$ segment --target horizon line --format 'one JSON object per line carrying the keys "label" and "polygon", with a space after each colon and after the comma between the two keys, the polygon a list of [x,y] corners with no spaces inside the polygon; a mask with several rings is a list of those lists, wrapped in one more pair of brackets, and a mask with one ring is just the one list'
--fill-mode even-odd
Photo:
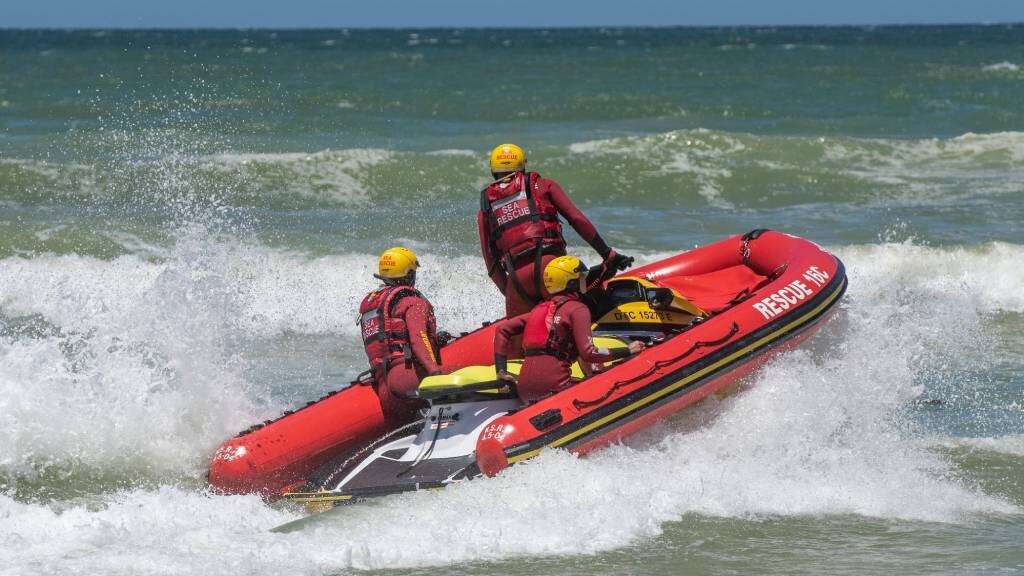
{"label": "horizon line", "polygon": [[213,25],[191,26],[124,26],[120,25],[102,26],[16,26],[0,25],[0,31],[50,31],[59,32],[82,31],[190,31],[194,32],[211,31],[267,31],[271,32],[336,31],[350,30],[369,31],[436,30],[575,30],[594,30],[699,29],[820,28],[899,28],[916,27],[923,28],[993,26],[1024,26],[1024,21],[1015,21],[949,22],[944,23],[932,22],[852,23],[802,24],[798,23],[776,24],[708,24],[592,25],[580,25],[562,24],[543,26],[483,26],[479,25],[395,26],[362,25],[340,26],[286,26],[282,27]]}

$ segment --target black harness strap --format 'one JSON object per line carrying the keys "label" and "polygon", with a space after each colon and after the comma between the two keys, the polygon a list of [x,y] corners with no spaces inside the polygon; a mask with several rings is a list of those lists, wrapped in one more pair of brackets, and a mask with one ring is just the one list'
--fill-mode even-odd
{"label": "black harness strap", "polygon": [[534,260],[533,279],[535,292],[538,302],[543,293],[542,286],[542,270],[541,270],[543,254],[543,243],[539,240],[536,246]]}
{"label": "black harness strap", "polygon": [[519,280],[514,267],[511,255],[506,254],[503,260],[507,275],[515,291],[522,299],[525,302],[532,306],[537,304],[539,300],[528,295]]}
{"label": "black harness strap", "polygon": [[572,362],[572,356],[556,349],[550,349],[546,348],[544,349],[538,349],[524,350],[523,357],[540,356],[551,356],[563,361],[568,362]]}
{"label": "black harness strap", "polygon": [[537,207],[533,197],[530,178],[530,174],[527,170],[524,174],[524,190],[526,198],[531,214],[531,220],[535,223],[540,219],[537,211]]}
{"label": "black harness strap", "polygon": [[[560,243],[545,243],[541,238],[536,242],[540,242],[542,254],[545,254],[558,256],[565,255],[564,244]],[[513,265],[523,257],[529,255],[533,261],[533,259],[536,248],[536,243],[535,245],[510,255]],[[557,235],[553,236],[557,238]]]}

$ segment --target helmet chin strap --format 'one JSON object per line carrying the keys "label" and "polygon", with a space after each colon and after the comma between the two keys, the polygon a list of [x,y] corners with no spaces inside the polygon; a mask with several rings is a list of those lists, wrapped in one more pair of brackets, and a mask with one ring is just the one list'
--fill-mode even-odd
{"label": "helmet chin strap", "polygon": [[489,186],[498,183],[509,181],[518,173],[524,173],[525,169],[523,170],[511,171],[502,176],[499,177],[498,173],[491,172],[492,177],[494,180],[487,185]]}
{"label": "helmet chin strap", "polygon": [[381,280],[386,285],[390,286],[407,285],[414,288],[416,278],[415,271],[412,271],[404,277],[398,278],[385,278],[376,274],[373,275]]}
{"label": "helmet chin strap", "polygon": [[569,281],[564,289],[556,294],[572,295],[570,294],[585,294],[587,289],[584,278],[577,278]]}

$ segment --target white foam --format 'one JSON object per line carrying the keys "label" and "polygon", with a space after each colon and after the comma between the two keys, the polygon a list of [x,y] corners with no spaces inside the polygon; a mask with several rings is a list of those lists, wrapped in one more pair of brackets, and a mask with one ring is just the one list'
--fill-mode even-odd
{"label": "white foam", "polygon": [[683,131],[675,131],[649,136],[638,136],[573,143],[569,147],[570,154],[579,155],[623,155],[650,165],[650,170],[656,173],[682,176],[696,183],[698,194],[706,200],[710,206],[722,209],[730,209],[734,205],[723,196],[723,182],[733,176],[733,172],[728,168],[729,158],[744,151],[746,146],[739,137],[703,129]]}
{"label": "white foam", "polygon": [[[163,262],[130,255],[108,260],[72,255],[0,259],[0,302],[6,318],[35,316],[53,328],[37,338],[11,337],[0,340],[0,424],[12,434],[0,447],[0,469],[25,475],[42,465],[80,463],[95,468],[130,468],[136,464],[156,473],[189,474],[203,467],[212,447],[235,430],[283,410],[243,377],[248,361],[238,343],[290,333],[323,334],[351,343],[358,339],[354,320],[360,300],[379,283],[370,275],[377,258],[366,253],[316,258],[223,240],[197,229],[184,232]],[[477,327],[481,320],[500,316],[502,298],[482,273],[482,262],[477,256],[445,259],[444,274],[424,271],[420,284],[437,308],[440,327],[455,333]],[[361,352],[355,345],[353,362],[359,365]],[[427,253],[424,260],[443,261]]]}
{"label": "white foam", "polygon": [[146,258],[169,258],[174,255],[164,246],[147,241],[133,234],[121,231],[114,230],[102,231],[102,235],[114,241],[129,253]]}
{"label": "white foam", "polygon": [[1016,72],[1020,70],[1020,65],[1007,61],[1003,61],[1001,62],[983,66],[982,70],[989,72]]}
{"label": "white foam", "polygon": [[[232,360],[232,339],[265,338],[287,333],[324,334],[349,342],[357,337],[353,314],[363,296],[376,285],[371,275],[374,257],[364,253],[313,258],[300,254],[235,243],[221,243],[201,234],[181,240],[169,259],[161,262],[130,255],[108,260],[71,255],[0,260],[0,298],[7,316],[38,315],[61,331],[59,336],[2,342],[0,379],[7,399],[6,422],[20,440],[0,448],[0,458],[13,467],[27,465],[35,453],[61,460],[83,457],[99,464],[118,459],[123,451],[140,451],[171,469],[182,470],[182,461],[199,462],[203,453],[223,435],[257,416],[245,395],[249,385],[240,375],[242,358]],[[848,266],[855,295],[874,308],[892,302],[890,322],[903,322],[940,334],[954,328],[975,339],[980,314],[1024,311],[1023,246],[995,242],[977,249],[924,247],[906,243],[848,247],[837,250]],[[419,286],[435,304],[441,328],[454,332],[474,329],[482,320],[501,316],[501,297],[482,273],[482,261],[476,256],[445,258],[424,251],[423,259],[444,262],[445,275],[424,271]],[[905,344],[927,358],[927,349],[946,350],[954,357],[963,355],[952,338],[915,339]],[[164,431],[173,447],[153,447],[143,426]],[[54,434],[48,420],[57,414],[67,422],[64,433]],[[118,416],[94,425],[98,415],[107,411]],[[904,300],[931,304],[922,310],[907,306]],[[202,398],[208,407],[189,406],[189,398]],[[38,392],[26,397],[25,388]],[[180,419],[187,412],[193,421]],[[129,427],[131,434],[116,433]]]}
{"label": "white foam", "polygon": [[[914,382],[917,349],[908,343],[936,337],[926,302],[913,301],[900,330],[882,331],[900,303],[886,302],[874,309],[859,306],[829,326],[814,347],[783,355],[761,372],[747,391],[689,414],[690,423],[663,426],[664,439],[615,446],[582,460],[561,451],[546,452],[530,463],[510,469],[497,478],[436,491],[404,495],[342,510],[295,534],[270,534],[267,528],[295,517],[263,506],[256,498],[211,497],[166,487],[153,491],[136,490],[104,499],[101,506],[76,506],[60,514],[39,504],[20,504],[0,496],[0,515],[10,520],[1,558],[5,566],[24,567],[48,562],[61,572],[155,574],[165,570],[200,573],[276,571],[319,573],[349,569],[383,569],[554,554],[578,555],[616,548],[659,534],[666,522],[680,521],[687,514],[734,518],[853,514],[906,521],[971,522],[980,515],[1020,514],[1016,506],[962,484],[948,461],[906,436],[906,427],[896,418],[900,406],[920,393]],[[855,302],[874,294],[871,287],[855,284],[850,287]]]}
{"label": "white foam", "polygon": [[129,255],[109,262],[75,256],[0,260],[0,298],[6,318],[33,315],[50,326],[35,337],[25,337],[21,331],[0,339],[0,418],[10,440],[0,444],[0,463],[5,471],[26,474],[49,464],[180,474],[202,469],[208,451],[224,437],[257,415],[231,341],[238,336],[239,309],[233,298],[234,290],[219,272],[229,253],[203,236],[184,233],[172,261],[157,265]]}
{"label": "white foam", "polygon": [[431,156],[454,156],[472,158],[478,158],[482,156],[481,152],[467,149],[441,149],[427,152],[426,155]]}
{"label": "white foam", "polygon": [[394,154],[384,149],[356,149],[328,150],[312,153],[268,153],[264,154],[246,153],[222,154],[204,157],[198,160],[199,165],[218,171],[226,172],[257,180],[272,179],[277,192],[299,195],[312,198],[326,197],[336,202],[362,204],[368,201],[369,194],[363,183],[366,170],[389,160]]}
{"label": "white foam", "polygon": [[[257,498],[213,497],[167,486],[96,497],[86,504],[25,504],[0,495],[0,564],[16,572],[35,571],[124,574],[255,572],[320,573],[350,569],[420,566],[545,554],[582,554],[620,547],[658,534],[665,524],[692,514],[733,518],[850,514],[915,521],[968,522],[986,514],[1021,514],[1016,506],[959,480],[959,472],[901,416],[902,407],[922,394],[921,374],[938,369],[948,381],[984,347],[978,343],[981,315],[1023,309],[1019,294],[999,288],[1022,285],[1018,267],[1024,246],[996,243],[972,250],[889,244],[840,248],[852,282],[843,311],[801,350],[784,354],[756,375],[745,392],[711,403],[628,443],[579,459],[563,452],[549,452],[496,478],[442,491],[405,495],[347,509],[298,534],[269,534],[265,530],[296,516],[266,507]],[[352,309],[368,287],[372,256],[355,254],[319,258],[219,241],[199,231],[184,234],[166,262],[151,262],[131,255],[108,261],[72,256],[0,260],[0,298],[6,314],[38,314],[69,335],[0,339],[0,429],[14,431],[13,441],[0,445],[0,469],[26,473],[39,459],[115,469],[140,465],[158,473],[199,475],[212,446],[252,415],[249,390],[225,341],[296,329],[354,337]],[[444,324],[468,327],[497,313],[501,304],[475,257],[444,258],[426,251],[423,258],[444,262],[462,281],[425,273],[422,287],[436,303]],[[998,439],[990,442],[1011,454],[1019,440]]]}
{"label": "white foam", "polygon": [[[362,298],[379,284],[372,276],[377,257],[369,254],[351,254],[310,258],[306,255],[254,246],[233,243],[212,245],[221,253],[217,269],[202,272],[216,275],[229,293],[235,315],[230,324],[253,336],[271,336],[287,332],[355,336],[354,315]],[[142,242],[139,247],[145,257],[128,255],[109,260],[73,255],[51,255],[0,260],[0,272],[5,280],[0,286],[0,299],[10,315],[39,314],[64,329],[82,331],[94,330],[130,314],[158,288],[158,281],[166,274],[176,274],[194,263],[185,263],[180,248],[170,253],[170,260],[161,262],[148,259],[156,249]],[[492,319],[501,315],[502,299],[490,280],[483,275],[483,259],[474,256],[440,257],[425,252],[426,259],[444,263],[443,269],[421,273],[419,286],[434,302],[441,327],[450,331],[472,330],[484,319]]]}
{"label": "white foam", "polygon": [[824,141],[824,165],[849,177],[880,185],[876,201],[890,206],[895,200],[908,205],[947,203],[979,195],[1018,194],[1024,181],[1024,170],[1019,166],[1024,158],[1024,132],[1000,132],[985,134],[968,133],[949,139],[890,140],[872,139],[839,139]]}
{"label": "white foam", "polygon": [[14,166],[37,177],[45,179],[50,183],[66,189],[76,186],[84,190],[94,191],[96,185],[95,181],[96,177],[94,167],[79,163],[69,163],[61,164],[43,160],[11,158],[0,158],[0,165]]}
{"label": "white foam", "polygon": [[[249,281],[242,297],[251,322],[247,325],[253,332],[271,334],[287,330],[296,332],[341,334],[347,337],[357,337],[357,332],[353,318],[362,298],[380,284],[372,277],[377,257],[369,254],[354,254],[310,259],[296,254],[259,250],[249,264],[236,263],[236,267],[246,269],[237,273]],[[440,328],[453,332],[468,331],[479,326],[480,322],[501,316],[503,300],[491,282],[483,273],[484,266],[481,258],[473,256],[445,258],[421,251],[421,260],[444,264],[423,271],[418,278],[418,288],[428,295],[436,310]]]}
{"label": "white foam", "polygon": [[835,251],[846,263],[854,283],[863,285],[862,290],[871,290],[871,298],[882,303],[912,292],[921,298],[931,298],[933,302],[955,301],[958,307],[949,309],[951,316],[966,316],[961,313],[1024,312],[1024,294],[1019,288],[1024,285],[1024,268],[1020,264],[1024,255],[1024,245],[994,242],[975,248],[936,248],[917,245],[908,242],[865,245],[840,248]]}
{"label": "white foam", "polygon": [[972,167],[983,168],[988,165],[1006,167],[1024,159],[1024,132],[998,132],[983,134],[967,133],[953,138],[945,139],[936,138],[912,140],[850,139],[827,142],[826,158],[834,160],[857,160],[864,169],[875,163],[891,167],[923,168],[928,164],[939,162],[945,167],[968,168]]}
{"label": "white foam", "polygon": [[[945,204],[979,196],[1019,194],[1024,182],[1024,132],[968,133],[954,138],[938,139],[802,138],[738,134],[699,129],[674,131],[657,134],[580,142],[569,145],[569,156],[608,156],[627,161],[632,182],[639,186],[695,191],[713,207],[729,208],[736,204],[735,195],[793,194],[792,190],[780,193],[780,187],[791,188],[794,180],[814,184],[825,175],[833,179],[837,173],[846,182],[840,196],[847,201],[863,200],[886,205],[924,205]],[[761,181],[749,182],[750,174],[763,174],[770,182],[763,191]],[[677,176],[667,183],[659,175]]]}
{"label": "white foam", "polygon": [[1024,456],[1024,435],[1008,435],[1006,436],[984,437],[968,437],[940,439],[936,442],[941,446],[957,448],[958,447],[965,447],[977,450],[1017,456]]}
{"label": "white foam", "polygon": [[[0,165],[12,166],[42,180],[45,188],[83,194],[87,197],[107,199],[113,195],[122,194],[130,200],[139,200],[135,188],[141,180],[147,188],[148,198],[181,209],[193,209],[199,206],[174,206],[174,204],[202,204],[201,200],[220,202],[227,196],[252,189],[269,190],[272,196],[292,196],[353,206],[364,205],[370,196],[366,178],[374,168],[391,160],[395,153],[386,150],[369,148],[326,150],[310,153],[225,153],[209,155],[186,154],[168,147],[167,141],[181,140],[180,134],[151,131],[133,134],[110,130],[108,143],[115,148],[124,148],[130,160],[110,164],[89,165],[22,159],[0,159]],[[232,178],[226,186],[212,188],[207,181],[199,185],[210,192],[208,198],[195,197],[194,178],[210,174]]]}

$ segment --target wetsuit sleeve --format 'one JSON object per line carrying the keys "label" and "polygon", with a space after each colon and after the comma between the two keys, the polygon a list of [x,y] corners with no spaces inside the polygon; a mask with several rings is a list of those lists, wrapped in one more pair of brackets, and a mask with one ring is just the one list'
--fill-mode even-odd
{"label": "wetsuit sleeve", "polygon": [[499,256],[490,238],[488,223],[486,214],[482,211],[480,211],[477,218],[478,230],[481,246],[481,250],[485,263],[488,275],[503,294],[507,283],[506,273],[500,265]]}
{"label": "wetsuit sleeve", "polygon": [[511,340],[517,335],[522,333],[529,317],[530,313],[526,313],[521,315],[504,320],[497,327],[494,337],[495,366],[497,371],[501,371],[507,369],[507,358],[513,351],[509,349]]}
{"label": "wetsuit sleeve", "polygon": [[591,317],[589,309],[581,303],[573,306],[573,308],[567,315],[571,327],[573,340],[582,362],[603,362],[615,359],[628,357],[630,353],[628,349],[615,349],[599,348],[594,345],[591,330]]}
{"label": "wetsuit sleeve", "polygon": [[425,370],[429,374],[436,374],[442,369],[437,362],[436,347],[427,328],[430,312],[428,304],[421,298],[409,296],[405,298],[399,303],[399,307],[405,307],[404,318],[409,335],[409,341],[410,347],[416,360]]}
{"label": "wetsuit sleeve", "polygon": [[592,223],[571,200],[558,183],[550,179],[546,179],[549,198],[558,211],[579,235],[598,252],[602,259],[606,259],[611,249],[600,236]]}
{"label": "wetsuit sleeve", "polygon": [[616,270],[608,265],[606,260],[599,265],[589,269],[585,281],[587,285],[587,293],[589,294],[593,291],[599,291],[603,290],[602,284],[616,275]]}

